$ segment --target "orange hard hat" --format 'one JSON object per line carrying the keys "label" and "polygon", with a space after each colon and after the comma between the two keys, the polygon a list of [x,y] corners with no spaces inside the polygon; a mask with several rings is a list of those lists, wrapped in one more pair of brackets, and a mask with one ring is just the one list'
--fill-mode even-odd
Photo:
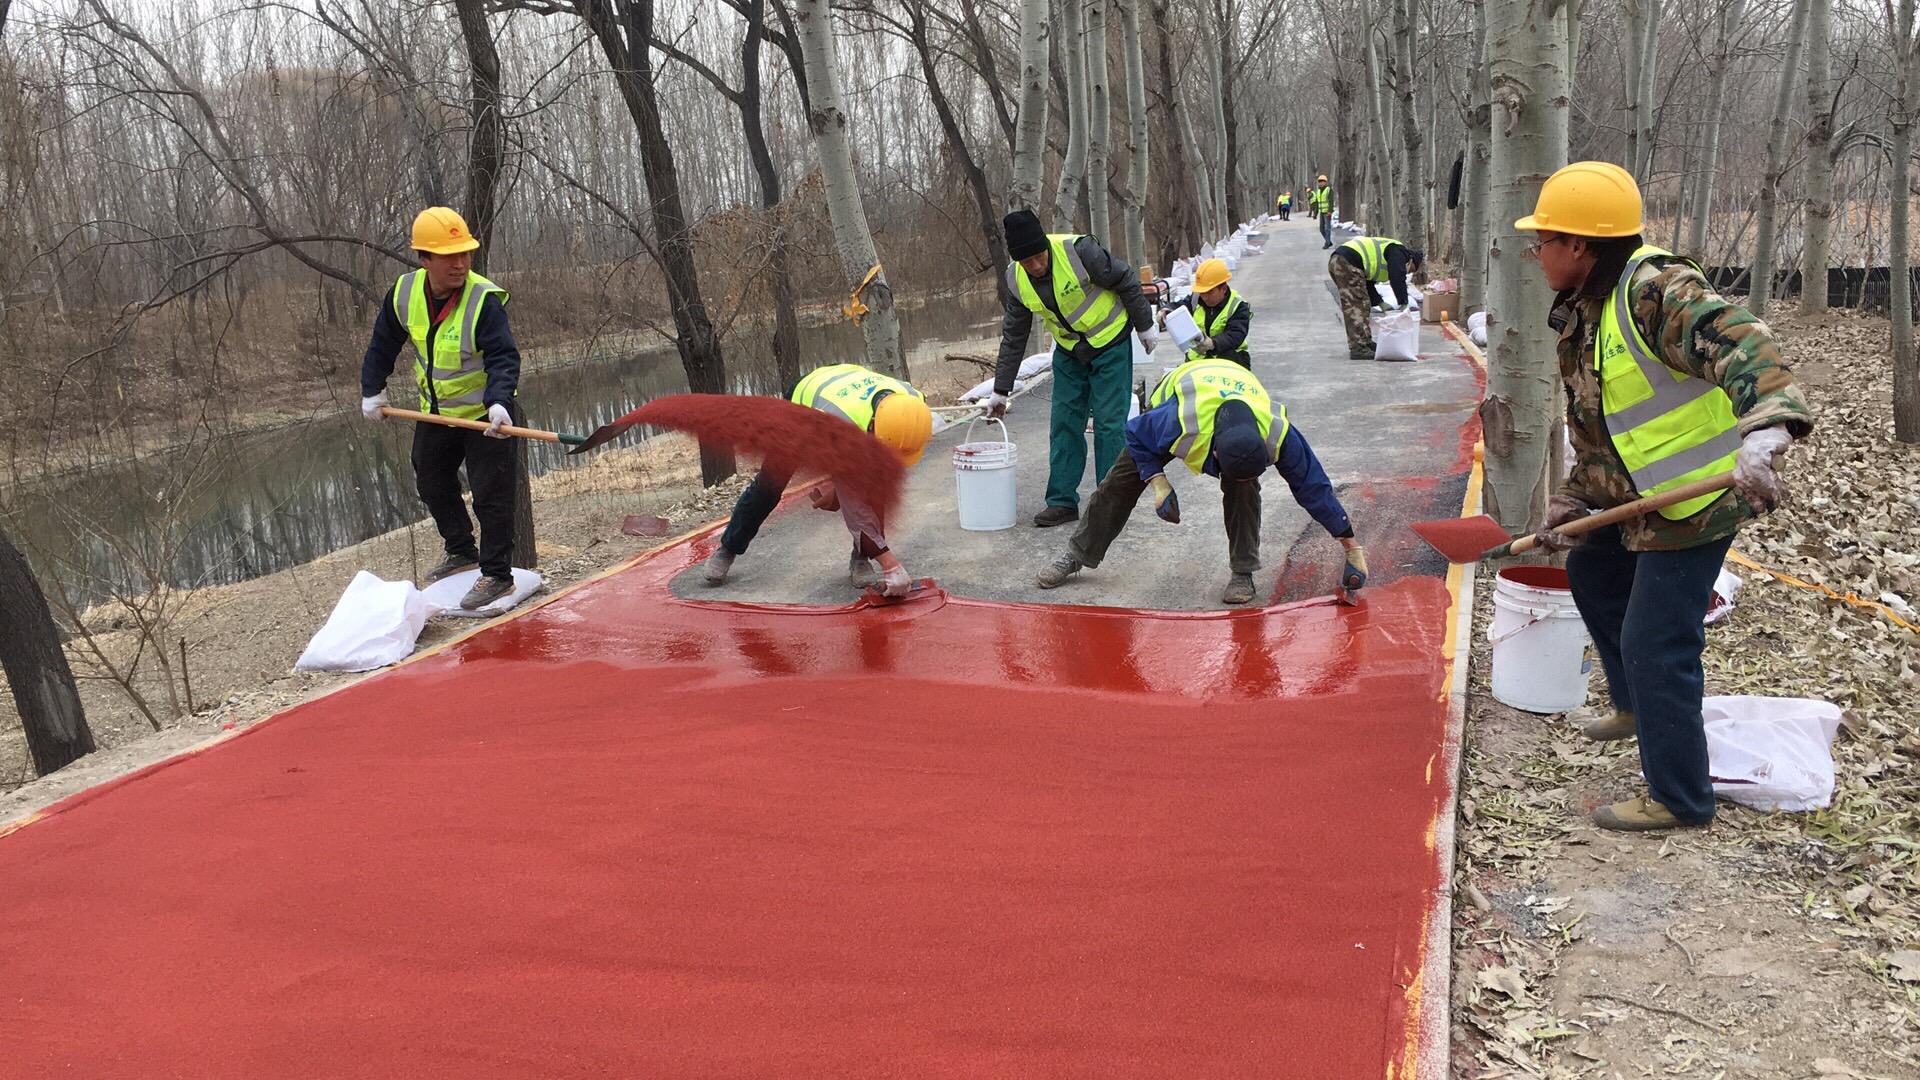
{"label": "orange hard hat", "polygon": [[905,466],[911,466],[921,460],[932,434],[932,413],[922,398],[914,394],[894,392],[886,395],[877,403],[872,424],[872,433],[881,442],[894,450]]}
{"label": "orange hard hat", "polygon": [[412,227],[412,246],[415,250],[444,255],[449,255],[476,250],[481,246],[460,214],[449,207],[435,206],[422,211],[415,218]]}

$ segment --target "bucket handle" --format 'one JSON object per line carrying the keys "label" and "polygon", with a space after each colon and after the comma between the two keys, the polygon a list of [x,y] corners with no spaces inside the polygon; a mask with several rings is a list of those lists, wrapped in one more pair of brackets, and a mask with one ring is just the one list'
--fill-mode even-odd
{"label": "bucket handle", "polygon": [[1564,612],[1548,612],[1533,616],[1525,622],[1496,635],[1489,628],[1488,645],[1493,646],[1505,641],[1515,636],[1541,621],[1548,618],[1564,617]]}
{"label": "bucket handle", "polygon": [[961,442],[972,442],[971,435],[971,428],[983,418],[992,424],[998,424],[1001,428],[1001,443],[1009,443],[1006,427],[1002,419],[995,417],[975,417],[969,424]]}

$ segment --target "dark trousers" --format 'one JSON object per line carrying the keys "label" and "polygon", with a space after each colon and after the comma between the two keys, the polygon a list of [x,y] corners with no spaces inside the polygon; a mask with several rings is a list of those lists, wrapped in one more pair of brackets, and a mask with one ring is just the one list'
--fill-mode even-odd
{"label": "dark trousers", "polygon": [[1332,215],[1330,211],[1319,215],[1319,225],[1324,244],[1330,247],[1332,243]]}
{"label": "dark trousers", "polygon": [[[1122,452],[1093,494],[1069,545],[1069,553],[1087,567],[1097,567],[1127,522],[1147,485],[1130,453]],[[1259,481],[1233,481],[1221,479],[1225,525],[1228,537],[1230,570],[1234,573],[1252,573],[1259,569],[1259,549],[1261,517],[1261,495]]]}
{"label": "dark trousers", "polygon": [[[779,504],[791,479],[789,473],[763,468],[741,493],[720,542],[724,549],[736,556],[745,554],[761,527]],[[884,535],[884,522],[867,506],[843,491],[837,491],[841,516],[853,539],[854,552],[866,558],[876,558],[890,547]]]}
{"label": "dark trousers", "polygon": [[1702,716],[1704,619],[1731,537],[1676,551],[1630,552],[1622,546],[1617,527],[1592,531],[1568,556],[1567,569],[1574,598],[1600,657],[1615,708],[1635,715],[1642,768],[1653,796],[1683,822],[1698,823],[1712,819],[1715,809]]}
{"label": "dark trousers", "polygon": [[[490,438],[477,431],[417,422],[410,454],[418,493],[432,516],[449,555],[476,559],[485,575],[511,578],[514,536],[514,493],[516,449],[514,440]],[[460,470],[464,463],[473,497],[474,516],[479,519],[480,541],[476,549],[473,526],[462,498]]]}
{"label": "dark trousers", "polygon": [[1049,478],[1044,501],[1051,507],[1078,507],[1078,489],[1086,470],[1087,447],[1086,429],[1090,415],[1094,432],[1094,475],[1098,484],[1124,452],[1128,404],[1132,386],[1132,335],[1123,334],[1086,364],[1056,345],[1052,358],[1053,384],[1050,415]]}

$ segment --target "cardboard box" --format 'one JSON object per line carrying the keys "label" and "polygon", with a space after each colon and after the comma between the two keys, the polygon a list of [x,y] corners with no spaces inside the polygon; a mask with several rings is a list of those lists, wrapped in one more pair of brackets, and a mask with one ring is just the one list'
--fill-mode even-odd
{"label": "cardboard box", "polygon": [[1437,323],[1443,320],[1458,321],[1460,308],[1458,290],[1428,291],[1423,294],[1422,309],[1422,321],[1428,323]]}

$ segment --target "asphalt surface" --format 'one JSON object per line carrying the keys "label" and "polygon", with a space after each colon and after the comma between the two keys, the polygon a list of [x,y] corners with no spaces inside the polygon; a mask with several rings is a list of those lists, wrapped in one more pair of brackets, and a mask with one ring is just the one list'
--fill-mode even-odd
{"label": "asphalt surface", "polygon": [[[1374,584],[1445,569],[1405,527],[1412,520],[1458,514],[1472,434],[1462,435],[1479,404],[1477,369],[1434,324],[1423,326],[1421,359],[1413,364],[1350,360],[1315,222],[1298,218],[1266,224],[1264,249],[1241,260],[1232,282],[1254,313],[1250,338],[1253,370],[1315,449],[1368,549]],[[1100,568],[1082,571],[1060,589],[1041,590],[1034,575],[1064,549],[1074,525],[1039,530],[1030,520],[1044,505],[1050,387],[1044,386],[1014,402],[1006,433],[1017,446],[1018,523],[1010,530],[982,533],[959,528],[952,448],[967,437],[964,423],[939,434],[911,475],[901,509],[889,524],[889,542],[915,577],[931,578],[950,593],[985,599],[1165,610],[1215,610],[1229,573],[1217,481],[1175,466],[1168,471],[1182,502],[1182,524],[1161,523],[1145,497]],[[671,589],[682,597],[776,603],[843,604],[858,595],[844,575],[851,544],[838,516],[802,507],[778,511],[720,588],[709,587],[695,569],[676,577]],[[1257,596],[1282,603],[1332,592],[1342,560],[1340,547],[1297,505],[1277,472],[1263,480],[1262,570],[1256,576]],[[1135,367],[1135,378],[1151,385],[1180,358],[1164,335],[1157,355]],[[1088,474],[1080,488],[1083,504],[1094,488],[1090,433]],[[983,423],[973,428],[976,441],[999,436]],[[981,340],[980,351],[994,350],[998,340]]]}

